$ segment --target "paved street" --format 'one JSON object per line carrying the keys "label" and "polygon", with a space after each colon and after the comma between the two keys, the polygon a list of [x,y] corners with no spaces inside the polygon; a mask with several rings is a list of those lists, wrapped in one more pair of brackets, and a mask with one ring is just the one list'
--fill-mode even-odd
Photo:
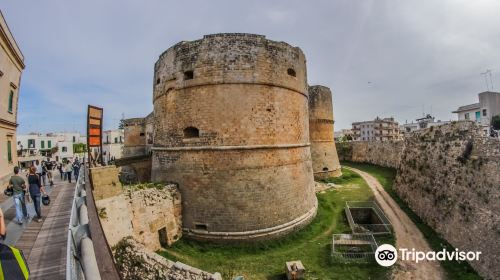
{"label": "paved street", "polygon": [[[22,225],[18,225],[15,221],[15,209],[12,197],[7,197],[2,193],[0,197],[0,205],[5,215],[5,220],[7,228],[7,236],[4,243],[14,246],[22,250],[28,262],[30,273],[30,279],[65,279],[67,234],[75,183],[62,182],[57,174],[54,181],[55,185],[52,187],[45,186],[50,196],[51,202],[49,206],[42,205],[42,211],[43,221],[39,223],[31,219]],[[28,203],[27,206],[30,216],[36,216],[33,203]]]}

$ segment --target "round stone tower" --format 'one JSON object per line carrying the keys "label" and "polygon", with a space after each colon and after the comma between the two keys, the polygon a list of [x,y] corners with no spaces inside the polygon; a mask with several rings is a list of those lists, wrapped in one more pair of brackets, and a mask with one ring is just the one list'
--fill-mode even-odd
{"label": "round stone tower", "polygon": [[171,181],[177,183],[182,194],[182,216],[185,235],[198,239],[221,240],[246,240],[269,239],[298,229],[308,224],[316,214],[317,208],[309,143],[308,100],[305,57],[301,50],[285,43],[268,40],[263,36],[248,34],[214,34],[195,41],[181,42],[166,50],[155,64],[154,89],[154,145],[152,149],[152,181]]}
{"label": "round stone tower", "polygon": [[311,146],[310,148],[312,157],[314,176],[317,179],[325,179],[329,177],[336,177],[341,175],[341,169],[335,145],[334,136],[334,122],[332,96],[330,89],[327,87],[318,85],[309,87],[309,126]]}

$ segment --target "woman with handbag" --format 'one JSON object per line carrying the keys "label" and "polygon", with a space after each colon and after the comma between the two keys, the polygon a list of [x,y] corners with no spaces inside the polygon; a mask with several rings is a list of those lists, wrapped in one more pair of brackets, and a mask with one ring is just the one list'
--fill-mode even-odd
{"label": "woman with handbag", "polygon": [[37,222],[41,222],[42,220],[41,209],[41,193],[45,194],[45,191],[41,183],[41,181],[40,177],[37,173],[37,169],[34,165],[30,168],[30,172],[28,176],[29,190],[31,198],[34,204],[34,206],[37,216]]}

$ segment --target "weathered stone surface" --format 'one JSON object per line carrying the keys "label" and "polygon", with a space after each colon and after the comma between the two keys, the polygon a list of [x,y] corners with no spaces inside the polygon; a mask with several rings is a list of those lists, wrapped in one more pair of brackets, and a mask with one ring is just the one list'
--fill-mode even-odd
{"label": "weathered stone surface", "polygon": [[90,169],[90,174],[93,186],[94,186],[93,192],[95,200],[99,200],[115,196],[120,194],[122,190],[122,185],[118,178],[118,169],[113,165],[109,165],[111,166],[95,167]]}
{"label": "weathered stone surface", "polygon": [[397,175],[393,186],[397,193],[423,221],[444,237],[453,246],[465,251],[482,251],[481,260],[469,263],[486,279],[500,279],[499,255],[500,251],[500,205],[500,141],[494,138],[484,137],[478,125],[468,121],[460,121],[415,132],[398,142],[352,142],[339,145],[339,153],[343,158],[357,162],[366,162],[378,165],[397,168]]}
{"label": "weathered stone surface", "polygon": [[113,251],[117,267],[120,272],[123,279],[152,280],[168,279],[169,280],[222,280],[220,273],[209,273],[182,263],[168,260],[153,252],[149,252],[145,247],[131,238],[126,238],[116,245]]}
{"label": "weathered stone surface", "polygon": [[127,236],[131,236],[150,250],[153,251],[159,250],[163,246],[170,245],[179,239],[182,235],[181,197],[176,185],[167,185],[162,188],[157,188],[135,189],[127,188],[121,194],[96,201],[96,205],[99,213],[102,226],[108,242],[113,247],[118,241]]}
{"label": "weathered stone surface", "polygon": [[332,96],[330,89],[326,86],[309,86],[309,126],[313,172],[316,179],[325,179],[331,177],[337,177],[341,175],[341,169],[335,145],[334,136],[334,122]]}
{"label": "weathered stone surface", "polygon": [[281,42],[269,41],[263,36],[248,34],[217,34],[205,36],[202,40],[178,43],[163,53],[155,65],[154,108],[154,143],[152,161],[152,180],[156,182],[177,182],[183,197],[183,226],[189,236],[228,240],[235,236],[239,240],[250,239],[257,236],[269,238],[288,232],[279,228],[290,222],[297,221],[287,230],[295,230],[308,223],[315,213],[316,201],[309,144],[308,97],[306,78],[305,56],[300,49]]}
{"label": "weathered stone surface", "polygon": [[500,143],[498,139],[484,137],[480,129],[473,122],[453,122],[453,123],[424,130],[413,134],[405,140],[405,148],[394,186],[396,191],[401,198],[406,201],[413,211],[455,247],[465,251],[482,251],[480,261],[473,261],[469,263],[486,279],[500,279],[500,242]]}
{"label": "weathered stone surface", "polygon": [[354,141],[352,142],[337,143],[337,150],[340,160],[346,160],[356,162],[362,162],[369,163],[381,166],[396,168],[399,166],[405,145],[404,141]]}

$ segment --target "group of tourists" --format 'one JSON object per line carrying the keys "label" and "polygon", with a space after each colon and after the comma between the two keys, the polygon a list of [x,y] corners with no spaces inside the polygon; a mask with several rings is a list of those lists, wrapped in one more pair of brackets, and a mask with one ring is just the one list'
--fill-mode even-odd
{"label": "group of tourists", "polygon": [[[27,171],[26,178],[20,175],[20,168],[16,166],[14,172],[9,181],[9,185],[5,193],[13,197],[16,213],[15,222],[20,225],[29,221],[30,217],[25,203],[32,201],[36,214],[32,219],[38,222],[42,222],[42,213],[41,204],[49,205],[50,200],[45,189],[46,186],[54,186],[53,176],[52,172],[56,169],[60,171],[61,180],[67,180],[70,184],[74,175],[75,182],[79,175],[80,165],[81,165],[77,157],[74,161],[69,160],[65,160],[61,163],[48,160],[40,162],[38,159]],[[28,279],[29,275],[29,270],[24,258],[18,249],[0,243],[0,279],[4,279],[5,275],[16,275],[15,279]],[[0,239],[5,239],[6,235],[6,228],[2,210],[0,208]],[[4,270],[8,267],[10,267],[8,271]]]}
{"label": "group of tourists", "polygon": [[36,222],[42,222],[41,201],[49,199],[44,186],[53,186],[54,184],[52,172],[57,168],[61,175],[61,180],[67,180],[70,184],[74,175],[75,181],[79,175],[80,163],[77,157],[74,161],[69,160],[65,160],[61,163],[50,161],[50,159],[41,162],[38,160],[35,161],[34,165],[29,168],[26,175],[27,183],[25,179],[19,175],[20,170],[19,167],[14,167],[14,175],[10,178],[8,190],[12,192],[13,197],[16,210],[16,222],[21,225],[30,218],[27,212],[26,205],[26,200],[33,202],[36,214]]}

